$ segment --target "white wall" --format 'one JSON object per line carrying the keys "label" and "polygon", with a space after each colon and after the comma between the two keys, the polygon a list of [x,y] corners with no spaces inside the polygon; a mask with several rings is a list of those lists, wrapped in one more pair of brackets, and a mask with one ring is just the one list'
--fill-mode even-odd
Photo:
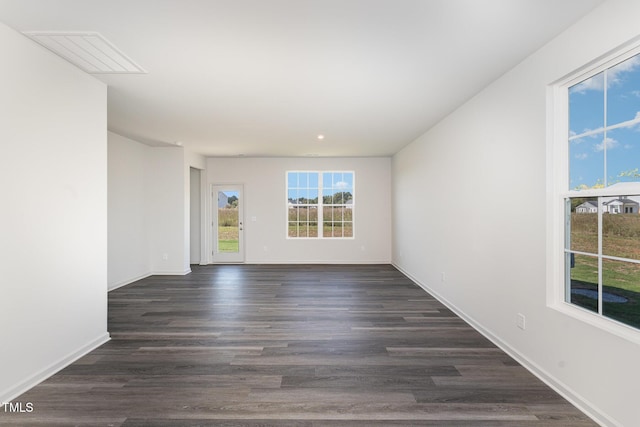
{"label": "white wall", "polygon": [[185,225],[188,221],[188,209],[185,205],[185,192],[188,188],[185,183],[184,158],[184,150],[181,146],[173,148],[153,148],[150,153],[151,168],[147,183],[149,194],[149,220],[151,269],[154,274],[185,274],[189,272],[189,264],[184,262],[187,255],[188,240],[185,244]]}
{"label": "white wall", "polygon": [[202,171],[198,169],[190,167],[190,258],[190,264],[199,264],[201,259],[200,255],[201,249],[201,202],[202,193],[201,182],[201,175]]}
{"label": "white wall", "polygon": [[[393,158],[393,260],[396,265],[449,304],[493,340],[508,350],[535,372],[604,424],[630,426],[638,424],[637,398],[640,394],[640,346],[546,307],[546,167],[546,93],[547,85],[640,34],[637,19],[640,14],[640,2],[611,0],[491,85]],[[528,321],[526,331],[516,328],[516,313],[523,313]]]}
{"label": "white wall", "polygon": [[[200,253],[202,244],[200,236],[194,236],[196,241],[192,243],[192,235],[195,231],[200,232],[204,229],[202,221],[203,217],[201,210],[206,184],[205,175],[206,162],[204,156],[197,154],[185,149],[184,152],[183,171],[184,181],[183,179],[184,188],[183,199],[184,207],[183,238],[184,257],[183,258],[183,271],[190,272],[190,263],[200,263],[200,261],[192,261],[192,255],[194,246],[198,246]],[[200,171],[198,174],[200,182],[192,182],[192,168]],[[200,221],[200,227],[196,230],[192,230],[192,221]],[[192,215],[192,207],[201,211],[196,215]],[[199,199],[192,202],[192,198]]]}
{"label": "white wall", "polygon": [[204,169],[205,162],[202,156],[190,152],[181,147],[151,147],[109,131],[108,136],[109,156],[109,289],[116,288],[152,274],[187,274],[190,270],[190,168]]}
{"label": "white wall", "polygon": [[107,201],[106,86],[0,23],[0,48],[3,64],[0,68],[0,136],[2,153],[0,157],[0,194],[3,202],[0,211],[0,275],[1,281],[0,328],[0,401],[8,401],[107,340]]}
{"label": "white wall", "polygon": [[149,218],[150,213],[149,204],[148,178],[151,168],[151,152],[153,148],[139,143],[109,131],[108,138],[108,278],[109,290],[151,274]]}
{"label": "white wall", "polygon": [[[245,246],[247,263],[389,263],[391,259],[390,242],[391,237],[390,182],[390,158],[208,158],[207,163],[207,177],[209,185],[214,184],[244,184]],[[330,240],[286,239],[286,170],[355,170],[355,240]],[[207,212],[211,211],[210,195],[207,200]]]}

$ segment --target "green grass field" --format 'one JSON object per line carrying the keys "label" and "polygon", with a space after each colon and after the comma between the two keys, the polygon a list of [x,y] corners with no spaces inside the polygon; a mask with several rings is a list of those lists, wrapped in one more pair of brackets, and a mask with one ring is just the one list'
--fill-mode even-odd
{"label": "green grass field", "polygon": [[237,209],[220,208],[219,210],[218,225],[218,252],[225,253],[234,253],[239,252],[239,239],[238,216]]}
{"label": "green grass field", "polygon": [[228,253],[237,253],[239,250],[239,243],[237,239],[235,240],[219,240],[218,243],[218,250],[219,252]]}
{"label": "green grass field", "polygon": [[[323,237],[353,237],[353,210],[345,207],[335,206],[325,206],[323,209]],[[288,218],[288,233],[289,237],[318,237],[318,212],[316,208],[311,208],[303,206],[289,207]]]}
{"label": "green grass field", "polygon": [[[603,315],[615,319],[627,324],[640,328],[640,264],[604,259],[602,273],[603,291],[609,294],[626,298],[628,302],[620,303],[603,301]],[[590,253],[595,256],[575,255],[575,266],[571,270],[571,283],[572,289],[584,289],[598,291],[598,264],[596,255],[598,250],[597,219],[597,214],[577,214],[573,213],[571,219],[571,250]],[[636,260],[640,259],[640,215],[624,214],[612,215],[606,213],[603,217],[603,254],[607,255]],[[571,301],[575,304],[596,312],[598,305],[597,300],[583,295],[572,294]]]}

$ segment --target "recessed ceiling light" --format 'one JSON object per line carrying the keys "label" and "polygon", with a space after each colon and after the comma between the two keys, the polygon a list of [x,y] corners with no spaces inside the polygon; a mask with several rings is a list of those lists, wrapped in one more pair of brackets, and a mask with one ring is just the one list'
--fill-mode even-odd
{"label": "recessed ceiling light", "polygon": [[320,141],[324,140],[325,136],[323,134],[319,134],[317,137],[318,140]]}

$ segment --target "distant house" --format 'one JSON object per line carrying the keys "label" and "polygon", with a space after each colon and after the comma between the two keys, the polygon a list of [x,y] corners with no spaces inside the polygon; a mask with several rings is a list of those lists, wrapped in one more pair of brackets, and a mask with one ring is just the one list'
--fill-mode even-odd
{"label": "distant house", "polygon": [[604,212],[612,214],[638,214],[640,205],[639,203],[633,200],[626,198],[619,198],[604,203]]}
{"label": "distant house", "polygon": [[[603,212],[613,214],[636,214],[640,213],[640,203],[625,197],[611,200],[603,203]],[[597,201],[586,201],[576,207],[575,212],[580,214],[587,213],[598,213]]]}
{"label": "distant house", "polygon": [[576,207],[575,211],[580,214],[589,213],[597,213],[598,211],[597,201],[586,201]]}
{"label": "distant house", "polygon": [[218,208],[225,208],[229,203],[229,197],[223,192],[218,192]]}

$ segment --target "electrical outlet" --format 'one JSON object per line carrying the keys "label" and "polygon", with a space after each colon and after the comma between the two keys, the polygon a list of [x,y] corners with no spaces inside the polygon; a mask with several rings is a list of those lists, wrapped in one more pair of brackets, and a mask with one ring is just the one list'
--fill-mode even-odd
{"label": "electrical outlet", "polygon": [[520,313],[518,313],[517,316],[517,327],[523,330],[525,330],[526,326],[526,319],[524,315]]}
{"label": "electrical outlet", "polygon": [[168,255],[169,254],[165,253],[162,255],[162,259],[164,260],[168,260]]}
{"label": "electrical outlet", "polygon": [[446,277],[445,272],[441,272],[441,282],[445,282],[446,281]]}

